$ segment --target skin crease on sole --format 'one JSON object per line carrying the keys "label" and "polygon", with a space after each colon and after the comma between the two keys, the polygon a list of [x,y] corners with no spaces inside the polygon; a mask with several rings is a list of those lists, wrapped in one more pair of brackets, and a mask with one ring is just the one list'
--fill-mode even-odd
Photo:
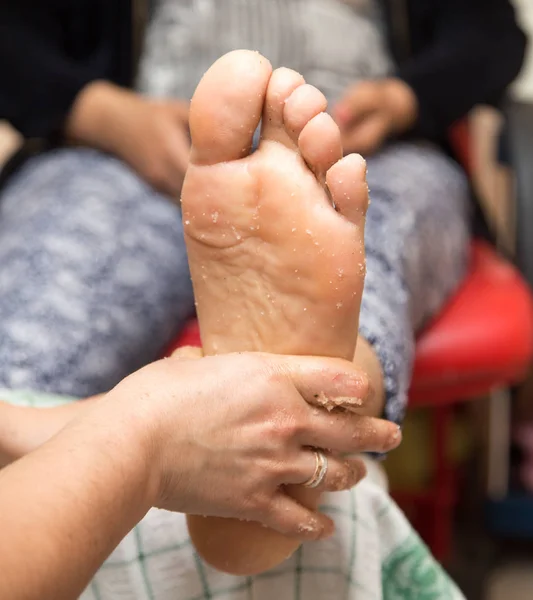
{"label": "skin crease on sole", "polygon": [[[284,68],[273,72],[268,61],[255,52],[237,51],[220,58],[201,80],[190,106],[190,126],[192,138],[191,160],[182,191],[182,214],[204,351],[207,355],[243,351],[261,351],[285,354],[310,354],[353,359],[357,340],[358,320],[365,273],[364,224],[368,200],[365,162],[357,155],[343,156],[339,130],[327,113],[325,97],[296,73]],[[200,555],[210,564],[223,571],[239,575],[259,573],[278,565],[295,551],[301,543],[252,522],[188,516],[189,533]],[[293,485],[287,491],[304,505],[316,509],[321,492]],[[252,136],[262,116],[262,133],[259,149],[250,155]],[[317,526],[313,523],[302,523],[302,532]],[[366,383],[362,381],[362,399]]]}

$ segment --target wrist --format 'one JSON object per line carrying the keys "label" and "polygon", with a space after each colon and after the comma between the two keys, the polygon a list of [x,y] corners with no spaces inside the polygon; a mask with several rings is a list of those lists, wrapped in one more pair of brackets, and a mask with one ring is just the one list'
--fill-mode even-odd
{"label": "wrist", "polygon": [[102,410],[106,411],[106,420],[115,425],[114,435],[119,439],[126,462],[125,468],[130,471],[132,477],[143,490],[144,502],[150,508],[157,505],[164,484],[163,480],[162,461],[164,436],[161,430],[162,421],[157,408],[157,403],[152,396],[139,394],[137,387],[130,389],[130,381],[126,379],[110,392],[101,400]]}
{"label": "wrist", "polygon": [[71,425],[82,427],[93,432],[99,431],[99,446],[105,455],[111,457],[124,481],[124,489],[136,497],[141,516],[156,504],[160,487],[160,479],[158,475],[157,462],[158,455],[155,451],[151,412],[150,407],[143,407],[139,411],[138,393],[126,395],[121,391],[119,386],[95,402],[92,407]]}

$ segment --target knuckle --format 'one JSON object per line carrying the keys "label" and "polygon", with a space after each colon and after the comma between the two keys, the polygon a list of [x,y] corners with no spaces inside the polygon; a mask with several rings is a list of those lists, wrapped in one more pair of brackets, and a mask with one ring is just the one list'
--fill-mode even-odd
{"label": "knuckle", "polygon": [[272,419],[270,426],[270,434],[273,439],[284,442],[291,440],[302,432],[303,428],[301,423],[301,419],[296,418],[294,415],[290,415],[285,411],[278,413],[277,418]]}
{"label": "knuckle", "polygon": [[294,473],[296,464],[298,464],[298,453],[295,449],[288,451],[280,451],[269,463],[265,472],[269,474],[272,481],[275,486],[283,485],[288,483]]}
{"label": "knuckle", "polygon": [[270,447],[257,462],[256,467],[257,467],[251,482],[252,486],[251,489],[253,493],[265,494],[268,496],[281,485],[285,482],[285,478],[288,468],[287,452],[285,448],[275,441],[270,440]]}
{"label": "knuckle", "polygon": [[288,396],[295,389],[291,379],[289,369],[283,362],[277,361],[265,354],[259,354],[250,355],[250,367],[251,375],[258,381],[262,382],[263,385],[270,390],[271,395],[275,394],[279,398],[279,402],[286,405]]}

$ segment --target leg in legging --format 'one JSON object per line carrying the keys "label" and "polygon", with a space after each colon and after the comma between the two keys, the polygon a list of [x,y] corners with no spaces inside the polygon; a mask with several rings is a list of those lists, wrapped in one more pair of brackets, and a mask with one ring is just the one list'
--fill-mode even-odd
{"label": "leg in legging", "polygon": [[67,149],[40,156],[30,161],[9,181],[0,198],[0,388],[28,389],[79,396],[87,396],[108,390],[129,373],[159,356],[163,348],[179,330],[194,308],[179,207],[157,193],[120,161],[95,151]]}
{"label": "leg in legging", "polygon": [[467,267],[469,243],[469,195],[466,177],[456,164],[436,149],[425,145],[395,144],[368,161],[368,178],[371,202],[368,212],[365,241],[367,260],[367,272],[360,319],[360,334],[378,358],[383,376],[386,417],[400,423],[404,414],[414,355],[415,334],[442,306],[461,281]]}

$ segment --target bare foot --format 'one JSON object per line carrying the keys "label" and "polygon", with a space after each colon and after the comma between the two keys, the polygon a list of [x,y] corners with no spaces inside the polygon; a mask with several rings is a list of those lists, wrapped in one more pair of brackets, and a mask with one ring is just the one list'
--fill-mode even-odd
{"label": "bare foot", "polygon": [[[353,358],[357,337],[360,302],[364,283],[365,265],[363,231],[368,199],[365,161],[355,154],[342,158],[340,131],[327,113],[325,97],[293,71],[278,68],[273,74],[270,63],[257,53],[238,50],[218,60],[201,80],[191,104],[190,123],[193,145],[182,195],[183,220],[204,350],[206,355],[247,350]],[[300,544],[255,524],[190,516],[188,520],[191,536],[200,554],[215,567],[236,574],[251,574],[269,569],[288,557]],[[319,496],[294,485],[294,495],[306,505],[316,506]],[[263,122],[260,148],[250,156],[252,136],[262,116]]]}

